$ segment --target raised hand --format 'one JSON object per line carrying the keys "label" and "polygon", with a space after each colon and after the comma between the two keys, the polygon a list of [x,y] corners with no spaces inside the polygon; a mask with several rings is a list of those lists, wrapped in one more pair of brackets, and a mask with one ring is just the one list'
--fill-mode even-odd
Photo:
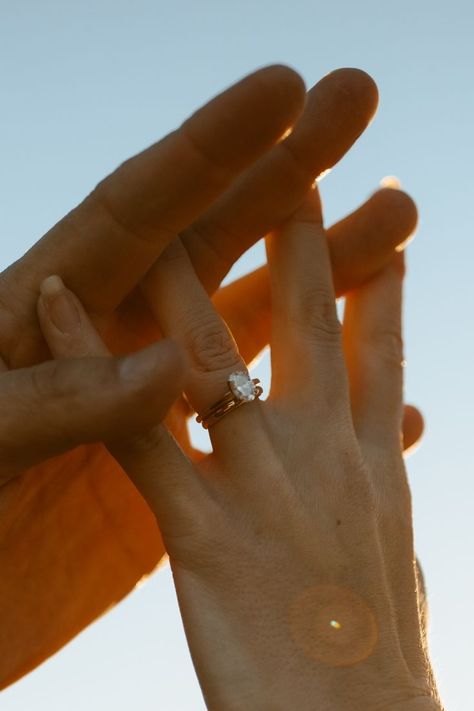
{"label": "raised hand", "polygon": [[[324,78],[309,94],[306,106],[291,135],[271,149],[284,130],[295,122],[303,106],[302,80],[285,68],[269,68],[246,79],[207,105],[173,134],[122,166],[0,278],[0,355],[11,370],[31,365],[49,357],[35,315],[40,282],[51,273],[59,273],[85,304],[109,349],[118,355],[144,347],[157,337],[157,322],[145,305],[139,283],[175,230],[181,230],[193,262],[211,292],[237,256],[263,233],[290,214],[314,178],[338,160],[370,121],[378,99],[374,84],[363,72],[342,69]],[[3,519],[0,565],[5,573],[0,584],[0,607],[4,611],[0,651],[0,684],[9,683],[54,651],[134,586],[141,576],[154,568],[164,551],[155,521],[116,463],[100,445],[90,445],[51,460],[12,480],[17,468],[3,474],[6,483],[0,490]],[[379,193],[357,214],[365,216],[354,233],[354,219],[340,223],[331,240],[336,276],[342,289],[360,279],[365,263],[377,270],[391,257],[394,245],[404,241],[414,226],[416,212],[409,198],[396,191]],[[186,410],[173,410],[174,431],[185,435]],[[240,321],[241,300],[234,302],[235,322]],[[263,322],[254,321],[249,328],[257,335]],[[377,230],[381,239],[376,242],[370,238]],[[385,226],[374,231],[372,224]],[[232,301],[226,298],[227,312]]]}
{"label": "raised hand", "polygon": [[[404,271],[403,256],[398,254],[378,276],[349,295],[342,329],[337,317],[328,248],[317,197],[313,191],[291,220],[267,238],[273,311],[271,392],[266,402],[254,400],[212,421],[213,406],[225,396],[229,375],[247,369],[227,328],[210,302],[179,239],[172,243],[148,275],[146,297],[163,330],[186,350],[190,362],[185,394],[192,405],[211,425],[212,454],[193,465],[160,424],[109,441],[109,446],[156,515],[169,555],[188,643],[209,710],[282,708],[386,711],[440,711],[440,706],[432,676],[419,614],[410,500],[400,441],[403,401],[401,298]],[[104,353],[104,347],[79,303],[81,333],[60,335],[40,306],[41,325],[53,353]]]}

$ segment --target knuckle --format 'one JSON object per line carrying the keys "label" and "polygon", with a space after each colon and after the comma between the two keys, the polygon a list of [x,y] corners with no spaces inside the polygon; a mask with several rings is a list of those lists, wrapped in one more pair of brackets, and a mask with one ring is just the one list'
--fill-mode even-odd
{"label": "knuckle", "polygon": [[88,359],[73,359],[53,360],[31,369],[29,373],[30,384],[29,395],[33,400],[50,403],[59,402],[67,402],[70,407],[78,406],[84,396],[99,388],[105,391],[115,388],[119,375],[117,362],[107,358],[92,358]]}
{"label": "knuckle", "polygon": [[214,319],[207,321],[192,329],[188,336],[188,346],[192,359],[193,363],[198,370],[202,372],[213,372],[231,368],[239,364],[240,360],[234,340],[223,324],[219,323]]}
{"label": "knuckle", "polygon": [[165,439],[165,429],[160,425],[151,428],[145,431],[141,431],[137,433],[131,434],[126,438],[126,441],[121,443],[121,449],[126,449],[128,453],[133,453],[134,457],[146,458],[153,457],[162,446]]}
{"label": "knuckle", "polygon": [[209,146],[204,145],[198,134],[190,121],[188,119],[175,134],[200,163],[206,167],[206,178],[209,183],[221,188],[227,186],[229,178],[229,173],[227,169],[221,162],[221,156],[211,151]]}
{"label": "knuckle", "polygon": [[404,360],[404,343],[400,333],[400,329],[388,326],[378,329],[371,333],[366,346],[370,356],[378,361],[380,361],[389,366],[401,368]]}
{"label": "knuckle", "polygon": [[160,255],[159,261],[169,264],[186,265],[189,261],[189,257],[180,239],[176,238],[170,242]]}
{"label": "knuckle", "polygon": [[[375,516],[377,507],[377,495],[370,469],[360,448],[357,436],[352,430],[352,426],[344,428],[344,432],[335,424],[332,430],[325,427],[324,434],[326,442],[330,439],[338,443],[329,471],[330,480],[338,491],[341,498],[350,506],[371,516]],[[339,475],[334,474],[339,471]]]}
{"label": "knuckle", "polygon": [[65,396],[73,394],[75,390],[71,381],[66,375],[61,362],[55,360],[47,363],[42,367],[36,368],[32,368],[30,372],[31,390],[32,398],[39,401],[61,398]]}
{"label": "knuckle", "polygon": [[342,333],[342,327],[338,317],[334,296],[326,289],[319,287],[315,287],[307,291],[300,297],[297,309],[292,315],[294,323],[308,335],[311,339],[324,344],[332,345],[339,344]]}

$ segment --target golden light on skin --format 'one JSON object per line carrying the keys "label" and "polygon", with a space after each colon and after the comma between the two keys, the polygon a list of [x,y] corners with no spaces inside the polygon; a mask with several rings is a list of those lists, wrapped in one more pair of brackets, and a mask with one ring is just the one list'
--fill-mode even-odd
{"label": "golden light on skin", "polygon": [[396,176],[391,175],[383,177],[379,185],[383,188],[387,188],[391,189],[400,190],[401,188],[401,182]]}
{"label": "golden light on skin", "polygon": [[366,601],[349,589],[330,585],[322,585],[306,589],[293,601],[289,613],[289,620],[292,637],[297,647],[309,658],[332,667],[349,667],[357,665],[368,658],[375,649],[378,639],[378,627],[375,615]]}
{"label": "golden light on skin", "polygon": [[318,175],[314,182],[315,187],[324,177],[326,177],[332,170],[332,168],[328,168]]}
{"label": "golden light on skin", "polygon": [[[395,190],[400,190],[402,186],[400,180],[396,176],[390,175],[383,178],[380,182],[380,186],[383,188],[387,188]],[[415,230],[412,234],[407,237],[407,239],[395,248],[395,252],[403,252],[411,241],[414,239],[416,232]]]}
{"label": "golden light on skin", "polygon": [[404,251],[414,238],[416,233],[416,231],[414,231],[407,239],[395,248],[395,252],[400,252]]}
{"label": "golden light on skin", "polygon": [[282,135],[279,141],[280,142],[284,141],[284,140],[290,136],[293,131],[293,127],[289,127]]}

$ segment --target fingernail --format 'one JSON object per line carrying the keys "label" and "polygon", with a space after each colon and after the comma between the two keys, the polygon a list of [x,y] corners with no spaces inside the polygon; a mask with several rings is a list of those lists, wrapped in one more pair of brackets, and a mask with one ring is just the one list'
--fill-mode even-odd
{"label": "fingernail", "polygon": [[72,296],[65,287],[62,279],[58,276],[54,275],[49,277],[43,281],[40,288],[42,300],[50,319],[56,328],[65,335],[70,335],[76,332],[80,325],[81,321],[79,312]]}

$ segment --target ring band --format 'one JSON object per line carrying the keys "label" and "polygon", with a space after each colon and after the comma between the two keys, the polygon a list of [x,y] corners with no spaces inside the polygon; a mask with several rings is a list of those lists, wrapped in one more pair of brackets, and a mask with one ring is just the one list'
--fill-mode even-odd
{"label": "ring band", "polygon": [[228,393],[211,407],[205,415],[197,415],[196,421],[202,424],[203,428],[207,429],[218,421],[227,414],[244,404],[259,398],[264,393],[259,379],[251,379],[247,372],[241,371],[237,371],[230,375],[227,382],[229,387]]}

